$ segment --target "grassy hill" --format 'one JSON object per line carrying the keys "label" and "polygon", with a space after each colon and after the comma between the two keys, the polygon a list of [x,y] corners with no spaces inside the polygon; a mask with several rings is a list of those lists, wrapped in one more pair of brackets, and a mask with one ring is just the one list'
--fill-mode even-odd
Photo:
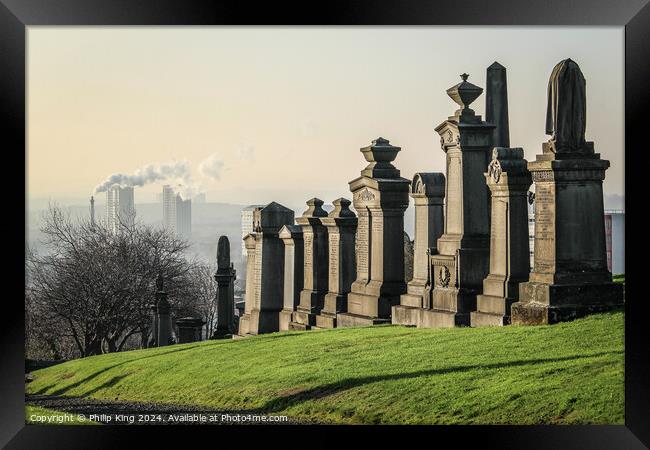
{"label": "grassy hill", "polygon": [[488,328],[418,329],[395,326],[279,333],[231,341],[212,341],[97,356],[69,362],[33,372],[35,379],[27,387],[28,393],[62,396],[78,396],[105,400],[192,405],[210,408],[285,415],[295,419],[331,423],[518,424],[558,423],[624,424],[624,319],[622,311],[594,316],[553,326]]}

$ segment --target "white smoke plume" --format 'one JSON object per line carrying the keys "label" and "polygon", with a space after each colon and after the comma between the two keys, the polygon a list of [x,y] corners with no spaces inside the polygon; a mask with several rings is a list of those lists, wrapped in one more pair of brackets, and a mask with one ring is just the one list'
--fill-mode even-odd
{"label": "white smoke plume", "polygon": [[222,158],[221,160],[215,152],[199,164],[199,171],[204,177],[216,180],[219,180],[221,175],[221,171],[224,165]]}
{"label": "white smoke plume", "polygon": [[173,181],[184,186],[194,186],[191,177],[190,167],[188,162],[186,160],[178,162],[149,164],[137,170],[132,174],[128,174],[118,173],[110,175],[107,179],[95,188],[95,193],[99,193],[107,191],[112,186],[117,184],[123,187],[129,186],[134,187],[141,187],[145,185],[159,181]]}

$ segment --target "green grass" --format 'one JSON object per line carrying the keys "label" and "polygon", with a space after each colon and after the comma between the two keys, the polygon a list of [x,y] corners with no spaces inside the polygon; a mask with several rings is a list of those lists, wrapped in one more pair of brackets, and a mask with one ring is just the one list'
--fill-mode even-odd
{"label": "green grass", "polygon": [[551,326],[489,328],[419,329],[394,326],[279,333],[232,341],[212,341],[97,356],[69,362],[33,372],[35,379],[27,387],[29,393],[86,397],[115,401],[155,402],[284,415],[297,419],[331,423],[520,424],[624,424],[624,317],[622,312],[614,312]]}
{"label": "green grass", "polygon": [[26,405],[25,412],[25,418],[26,424],[49,425],[99,425],[99,423],[85,419],[80,418],[77,414],[68,413],[31,405]]}

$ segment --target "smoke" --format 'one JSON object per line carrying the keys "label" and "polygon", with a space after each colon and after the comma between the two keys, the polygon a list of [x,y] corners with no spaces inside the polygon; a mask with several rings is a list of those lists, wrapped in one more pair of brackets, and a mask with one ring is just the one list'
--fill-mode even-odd
{"label": "smoke", "polygon": [[206,159],[199,164],[199,171],[204,177],[216,180],[220,180],[221,173],[224,163],[222,159],[221,160],[215,152]]}
{"label": "smoke", "polygon": [[197,184],[193,184],[189,185],[180,184],[174,187],[174,192],[180,195],[183,200],[191,199],[195,197],[196,195],[204,193],[204,191],[201,186]]}
{"label": "smoke", "polygon": [[149,164],[137,170],[132,174],[128,174],[118,173],[110,175],[107,179],[95,188],[95,193],[99,193],[107,191],[112,186],[117,184],[123,187],[139,187],[159,181],[173,181],[184,186],[195,186],[191,179],[190,167],[187,160],[178,162]]}

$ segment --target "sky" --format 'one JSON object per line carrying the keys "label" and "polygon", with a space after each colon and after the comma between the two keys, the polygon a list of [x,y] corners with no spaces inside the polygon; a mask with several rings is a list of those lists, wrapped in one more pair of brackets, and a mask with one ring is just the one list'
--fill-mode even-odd
{"label": "sky", "polygon": [[[274,200],[292,208],[315,196],[329,203],[340,196],[351,198],[348,184],[367,164],[359,150],[380,135],[402,149],[393,164],[410,180],[416,172],[445,172],[445,160],[435,128],[458,108],[444,91],[460,81],[459,73],[468,72],[469,82],[485,88],[486,68],[496,60],[507,68],[511,147],[523,147],[526,159],[533,160],[548,137],[544,133],[548,79],[554,65],[567,57],[579,63],[587,82],[587,140],[594,141],[596,152],[612,163],[603,185],[606,194],[624,195],[624,27],[43,27],[29,26],[27,33],[27,185],[28,199],[86,199],[112,175],[166,173],[172,175],[135,189],[135,202],[154,202],[163,184],[182,182],[194,192],[205,192],[208,201],[260,205]],[[485,114],[485,93],[471,105],[478,114]],[[105,200],[104,194],[96,194],[99,204]]]}

